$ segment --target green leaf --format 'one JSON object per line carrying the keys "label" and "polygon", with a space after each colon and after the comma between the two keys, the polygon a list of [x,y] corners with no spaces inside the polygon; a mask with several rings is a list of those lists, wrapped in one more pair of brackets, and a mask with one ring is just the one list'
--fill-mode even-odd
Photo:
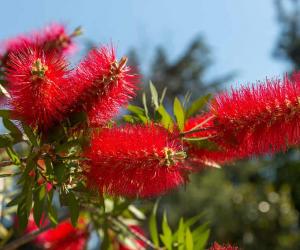
{"label": "green leaf", "polygon": [[48,175],[52,175],[54,174],[53,165],[51,159],[49,157],[45,157],[44,160],[46,168],[46,174]]}
{"label": "green leaf", "polygon": [[19,194],[15,197],[9,202],[7,202],[9,203],[5,206],[10,207],[17,205],[19,202],[20,204],[20,202],[23,198],[21,194]]}
{"label": "green leaf", "polygon": [[38,147],[38,142],[35,135],[33,131],[29,126],[22,122],[22,126],[26,135],[33,146]]}
{"label": "green leaf", "polygon": [[22,138],[22,133],[18,128],[13,122],[6,118],[3,118],[3,124],[5,127],[6,128],[10,131],[13,137],[19,139],[17,138]]}
{"label": "green leaf", "polygon": [[189,228],[187,228],[186,231],[186,237],[185,241],[186,239],[186,245],[185,243],[186,247],[186,250],[192,250],[194,249],[194,245],[193,238],[192,234]]}
{"label": "green leaf", "polygon": [[71,220],[73,226],[76,227],[78,218],[79,216],[79,205],[77,200],[74,194],[75,193],[69,192],[67,195],[67,202],[69,209]]}
{"label": "green leaf", "polygon": [[10,117],[10,115],[11,111],[9,110],[0,110],[0,116],[3,118],[9,119]]}
{"label": "green leaf", "polygon": [[212,95],[210,94],[208,94],[199,98],[191,104],[189,108],[187,109],[186,114],[186,118],[188,118],[194,115],[195,114],[204,107],[204,106],[210,99]]}
{"label": "green leaf", "polygon": [[162,241],[168,250],[172,250],[172,232],[168,224],[166,213],[167,212],[164,212],[162,224],[162,229],[163,233],[160,237]]}
{"label": "green leaf", "polygon": [[123,115],[123,119],[124,121],[129,123],[133,123],[137,122],[137,118],[135,116],[131,115]]}
{"label": "green leaf", "polygon": [[184,227],[185,229],[184,222],[183,218],[180,218],[179,225],[177,233],[176,231],[177,236],[178,250],[184,250],[184,246],[185,232]]}
{"label": "green leaf", "polygon": [[64,182],[66,175],[66,166],[63,164],[56,164],[53,166],[54,172],[54,174],[58,182],[59,183],[60,183]]}
{"label": "green leaf", "polygon": [[203,214],[201,213],[193,217],[188,219],[185,224],[186,227],[190,227],[192,226],[200,220],[203,216]]}
{"label": "green leaf", "polygon": [[172,129],[173,127],[173,122],[172,118],[162,105],[161,104],[157,110],[161,117],[161,121],[160,121],[163,126],[167,129]]}
{"label": "green leaf", "polygon": [[52,225],[56,226],[58,224],[58,220],[57,211],[55,207],[53,206],[52,205],[52,204],[48,202],[48,217]]}
{"label": "green leaf", "polygon": [[149,229],[151,238],[153,242],[156,247],[159,247],[159,239],[157,227],[157,223],[156,216],[158,205],[158,201],[157,201],[154,206],[149,220]]}
{"label": "green leaf", "polygon": [[9,147],[6,147],[6,151],[8,155],[12,161],[15,165],[20,165],[21,162],[20,159],[17,154],[11,146],[7,146]]}
{"label": "green leaf", "polygon": [[204,250],[207,244],[208,239],[210,234],[210,230],[208,228],[207,230],[199,234],[200,233],[194,234],[194,233],[193,231],[193,236],[195,239],[195,249]]}
{"label": "green leaf", "polygon": [[145,92],[143,92],[142,99],[143,104],[146,117],[149,119],[149,114],[147,104],[146,96]]}
{"label": "green leaf", "polygon": [[155,109],[158,109],[159,107],[158,94],[156,89],[153,83],[150,80],[149,85],[150,85],[150,89],[152,100],[152,104],[154,105]]}
{"label": "green leaf", "polygon": [[0,135],[0,147],[4,148],[5,147],[12,146],[14,140],[11,135],[7,134],[2,134],[4,135]]}
{"label": "green leaf", "polygon": [[33,214],[34,220],[37,226],[40,226],[40,223],[41,219],[44,209],[45,200],[46,196],[46,187],[45,185],[41,185],[34,191],[33,198],[34,203],[33,210]]}
{"label": "green leaf", "polygon": [[185,112],[183,107],[179,99],[176,97],[174,101],[173,110],[174,114],[176,118],[178,127],[179,127],[180,131],[183,131],[184,127],[185,119]]}
{"label": "green leaf", "polygon": [[145,111],[144,113],[144,109],[143,109],[138,106],[132,105],[128,105],[127,108],[129,111],[135,114],[140,115],[144,115]]}
{"label": "green leaf", "polygon": [[57,153],[69,151],[71,149],[75,147],[81,147],[81,141],[78,139],[74,139],[76,140],[71,140],[63,144],[56,146],[55,150],[56,152]]}
{"label": "green leaf", "polygon": [[161,97],[159,101],[159,104],[162,105],[166,94],[167,89],[166,86],[163,90]]}

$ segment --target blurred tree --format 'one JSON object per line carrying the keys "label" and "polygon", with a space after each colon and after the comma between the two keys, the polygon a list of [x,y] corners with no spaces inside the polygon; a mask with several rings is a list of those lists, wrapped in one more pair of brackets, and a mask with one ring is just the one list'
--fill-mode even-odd
{"label": "blurred tree", "polygon": [[[254,160],[239,162],[232,166],[204,171],[193,177],[191,182],[185,190],[177,191],[163,198],[161,202],[163,207],[168,210],[174,226],[180,215],[191,216],[204,211],[203,220],[210,222],[212,228],[211,241],[228,242],[234,242],[246,249],[274,250],[287,249],[300,249],[299,213],[300,207],[300,155],[298,150],[290,150],[287,155],[279,154],[273,157],[267,157]],[[232,73],[209,82],[205,81],[205,74],[211,63],[210,52],[201,37],[194,40],[186,50],[184,54],[175,61],[170,61],[165,50],[161,47],[157,49],[150,72],[143,81],[147,83],[150,78],[161,92],[166,85],[170,96],[178,95],[188,91],[194,92],[192,98],[196,98],[208,91],[215,91],[223,83],[229,79]],[[300,17],[299,13],[300,7],[298,0],[284,1],[277,0],[276,3],[281,31],[274,54],[278,58],[285,59],[292,65],[292,69],[300,69]],[[167,95],[167,101],[171,102]]]}
{"label": "blurred tree", "polygon": [[[139,96],[135,101],[139,104],[141,104],[141,93],[144,91],[148,92],[148,84],[150,79],[161,93],[166,86],[167,92],[165,98],[167,105],[171,105],[175,95],[176,96],[180,97],[188,92],[192,92],[191,100],[195,99],[200,96],[209,91],[215,91],[223,83],[231,79],[234,73],[230,73],[226,75],[217,77],[211,80],[205,80],[206,74],[212,63],[210,51],[202,37],[201,36],[195,38],[181,56],[180,56],[175,60],[170,60],[164,48],[159,46],[156,50],[149,72],[142,72],[144,76],[143,82],[145,83],[144,88],[140,91]],[[132,49],[129,54],[130,65],[138,66],[138,54]]]}
{"label": "blurred tree", "polygon": [[275,2],[278,15],[278,19],[281,31],[274,54],[276,57],[286,59],[292,66],[292,70],[296,69],[299,70],[300,68],[300,1],[296,0],[276,0]]}

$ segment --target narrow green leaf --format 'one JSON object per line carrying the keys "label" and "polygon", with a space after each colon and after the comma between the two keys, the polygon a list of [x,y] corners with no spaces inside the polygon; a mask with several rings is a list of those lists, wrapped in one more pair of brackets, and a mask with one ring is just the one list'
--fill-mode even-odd
{"label": "narrow green leaf", "polygon": [[58,182],[59,183],[65,182],[64,181],[66,177],[66,168],[65,164],[56,164],[53,166],[54,174]]}
{"label": "narrow green leaf", "polygon": [[185,224],[187,226],[185,227],[190,227],[192,226],[200,220],[203,216],[203,214],[201,213],[193,217],[188,219]]}
{"label": "narrow green leaf", "polygon": [[189,108],[187,109],[186,114],[186,118],[188,118],[192,116],[202,109],[204,106],[210,99],[212,95],[210,94],[208,94],[199,98],[191,104]]}
{"label": "narrow green leaf", "polygon": [[23,198],[21,194],[19,194],[11,200],[11,201],[5,206],[10,207],[17,205],[19,202],[20,204],[20,202]]}
{"label": "narrow green leaf", "polygon": [[186,245],[185,243],[186,247],[186,250],[193,250],[194,248],[193,237],[191,232],[189,228],[187,228],[186,231]]}
{"label": "narrow green leaf", "polygon": [[161,117],[161,121],[160,121],[163,126],[167,129],[172,129],[173,127],[173,121],[171,116],[170,115],[162,105],[161,104],[157,110]]}
{"label": "narrow green leaf", "polygon": [[142,95],[142,100],[143,104],[146,117],[149,119],[149,114],[147,104],[146,95],[144,91]]}
{"label": "narrow green leaf", "polygon": [[81,147],[81,141],[77,139],[73,139],[75,140],[71,140],[63,144],[56,146],[55,151],[58,153],[68,151],[73,148],[76,147]]}
{"label": "narrow green leaf", "polygon": [[55,226],[58,224],[58,220],[57,211],[55,207],[53,206],[51,205],[53,204],[48,204],[48,217],[52,225]]}
{"label": "narrow green leaf", "polygon": [[67,195],[67,201],[69,209],[72,225],[75,227],[77,225],[77,221],[79,216],[79,205],[77,200],[75,196],[72,192],[69,192]]}
{"label": "narrow green leaf", "polygon": [[22,133],[18,128],[13,122],[6,118],[1,119],[3,120],[3,124],[5,127],[5,128],[9,130],[14,138],[20,138],[22,137]]}
{"label": "narrow green leaf", "polygon": [[4,148],[5,147],[12,146],[14,140],[12,136],[8,134],[3,134],[1,135],[0,136],[0,147]]}
{"label": "narrow green leaf", "polygon": [[151,238],[153,242],[156,247],[159,247],[159,239],[157,225],[157,221],[156,217],[158,205],[158,201],[157,201],[154,206],[149,220],[149,229]]}
{"label": "narrow green leaf", "polygon": [[33,131],[29,126],[22,122],[22,126],[26,135],[33,146],[37,147],[38,146],[38,142],[36,137]]}
{"label": "narrow green leaf", "polygon": [[132,115],[123,115],[123,120],[126,122],[131,123],[135,123],[137,119],[135,119],[137,118]]}
{"label": "narrow green leaf", "polygon": [[15,165],[19,165],[21,163],[20,159],[17,154],[11,146],[7,146],[9,147],[6,147],[6,151],[8,155],[12,161]]}
{"label": "narrow green leaf", "polygon": [[167,91],[167,90],[166,86],[163,90],[161,97],[159,101],[159,104],[162,105]]}
{"label": "narrow green leaf", "polygon": [[152,100],[152,104],[154,105],[155,109],[158,109],[159,108],[159,104],[158,95],[156,88],[152,82],[150,80],[149,85],[150,85],[150,89]]}
{"label": "narrow green leaf", "polygon": [[176,97],[174,100],[173,111],[176,118],[178,127],[179,127],[180,131],[183,131],[184,127],[185,119],[185,112],[183,107],[179,99]]}
{"label": "narrow green leaf", "polygon": [[10,117],[10,115],[11,111],[9,110],[0,110],[0,116],[3,118],[9,119]]}
{"label": "narrow green leaf", "polygon": [[184,241],[185,237],[184,222],[183,218],[180,218],[177,234],[177,240],[178,246],[178,250],[184,250]]}
{"label": "narrow green leaf", "polygon": [[210,231],[208,228],[207,230],[199,234],[199,233],[194,236],[194,232],[193,235],[194,239],[195,237],[195,249],[204,250],[207,244],[209,238],[210,232]]}
{"label": "narrow green leaf", "polygon": [[33,198],[34,203],[33,210],[33,214],[34,220],[37,226],[41,226],[40,225],[41,218],[44,210],[45,199],[46,195],[46,187],[45,185],[41,185],[34,191]]}
{"label": "narrow green leaf", "polygon": [[47,175],[52,175],[54,174],[53,165],[51,159],[49,157],[45,157],[44,160],[46,168],[46,171]]}
{"label": "narrow green leaf", "polygon": [[129,111],[135,114],[140,115],[144,115],[145,112],[143,111],[145,110],[140,107],[135,105],[128,105],[127,108]]}
{"label": "narrow green leaf", "polygon": [[164,212],[162,224],[162,229],[163,233],[160,237],[162,241],[168,250],[172,250],[172,232],[168,224],[166,212]]}

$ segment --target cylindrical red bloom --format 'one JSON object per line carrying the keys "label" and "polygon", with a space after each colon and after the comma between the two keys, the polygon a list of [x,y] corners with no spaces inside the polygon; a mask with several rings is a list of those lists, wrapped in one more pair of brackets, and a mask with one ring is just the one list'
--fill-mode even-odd
{"label": "cylindrical red bloom", "polygon": [[76,33],[68,34],[64,25],[56,23],[46,26],[43,30],[34,31],[28,34],[24,34],[1,42],[0,45],[0,59],[6,57],[10,52],[17,51],[29,45],[39,47],[44,50],[56,50],[56,52],[60,52],[65,54],[74,51],[75,45],[72,38],[77,35]]}
{"label": "cylindrical red bloom", "polygon": [[143,126],[141,125],[127,125],[119,128],[115,127],[110,129],[106,128],[92,135],[90,145],[85,151],[85,156],[90,159],[86,175],[87,175],[88,186],[96,188],[101,192],[106,192],[112,195],[117,195],[131,197],[149,197],[159,195],[184,183],[187,173],[187,168],[183,163],[184,155],[182,144],[178,137],[160,126],[152,125]]}
{"label": "cylindrical red bloom", "polygon": [[235,246],[229,245],[221,245],[216,242],[208,249],[211,250],[239,250],[239,248]]}
{"label": "cylindrical red bloom", "polygon": [[[88,237],[87,226],[82,218],[78,223],[78,228],[73,227],[70,221],[64,221],[60,223],[54,228],[46,231],[42,233],[37,236],[34,242],[37,246],[42,247],[45,249],[54,250],[84,250],[87,243]],[[32,214],[29,219],[28,225],[26,230],[28,233],[38,229],[33,219]]]}
{"label": "cylindrical red bloom", "polygon": [[67,81],[66,75],[68,72],[65,60],[59,55],[54,52],[46,52],[36,47],[28,46],[23,49],[13,52],[9,55],[8,68],[6,78],[9,83],[9,92],[11,96],[10,103],[14,115],[19,119],[21,119],[33,127],[37,127],[44,130],[50,127],[56,122],[61,120],[64,118],[66,109],[69,105],[69,100],[68,96],[72,96],[70,90],[66,91]]}
{"label": "cylindrical red bloom", "polygon": [[224,93],[217,96],[211,105],[211,113],[215,116],[214,125],[218,135],[227,146],[228,149],[234,149],[238,151],[239,156],[243,157],[260,154],[285,150],[288,146],[300,143],[300,84],[299,77],[295,75],[291,78],[286,77],[282,80],[275,79],[266,81],[255,86],[247,87],[243,87],[238,90],[234,90],[230,93]]}
{"label": "cylindrical red bloom", "polygon": [[82,110],[88,112],[89,122],[91,126],[100,126],[106,123],[119,112],[120,107],[127,104],[129,100],[135,95],[138,77],[133,73],[131,68],[126,65],[127,58],[123,58],[118,62],[117,62],[114,49],[109,47],[102,47],[99,49],[95,49],[91,50],[85,59],[80,63],[72,77],[73,86],[75,93],[75,99],[78,100],[75,104],[75,109],[80,111]]}
{"label": "cylindrical red bloom", "polygon": [[56,50],[57,52],[61,52],[64,54],[69,54],[74,52],[76,48],[75,44],[74,43],[73,38],[78,35],[76,31],[70,34],[68,34],[65,26],[61,24],[56,23],[52,23],[52,24],[47,26],[41,31],[36,33],[35,35],[35,39],[38,44],[45,50]]}

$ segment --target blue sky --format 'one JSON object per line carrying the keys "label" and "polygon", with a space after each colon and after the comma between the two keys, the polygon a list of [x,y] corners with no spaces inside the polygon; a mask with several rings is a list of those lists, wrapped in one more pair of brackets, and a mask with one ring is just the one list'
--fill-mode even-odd
{"label": "blue sky", "polygon": [[7,38],[22,32],[41,27],[46,24],[53,21],[63,21],[72,29],[81,24],[86,34],[80,39],[89,38],[98,43],[112,42],[117,45],[119,55],[123,54],[131,47],[135,47],[143,55],[142,60],[148,63],[153,53],[153,49],[158,45],[165,46],[170,57],[174,59],[182,53],[191,40],[198,35],[202,35],[212,50],[215,64],[208,73],[207,78],[213,78],[230,71],[237,71],[238,75],[231,81],[231,85],[265,79],[266,76],[281,76],[287,69],[286,63],[272,58],[272,54],[279,32],[273,0],[185,0],[112,0],[108,1],[98,0],[11,0],[1,2],[0,29],[0,39]]}

